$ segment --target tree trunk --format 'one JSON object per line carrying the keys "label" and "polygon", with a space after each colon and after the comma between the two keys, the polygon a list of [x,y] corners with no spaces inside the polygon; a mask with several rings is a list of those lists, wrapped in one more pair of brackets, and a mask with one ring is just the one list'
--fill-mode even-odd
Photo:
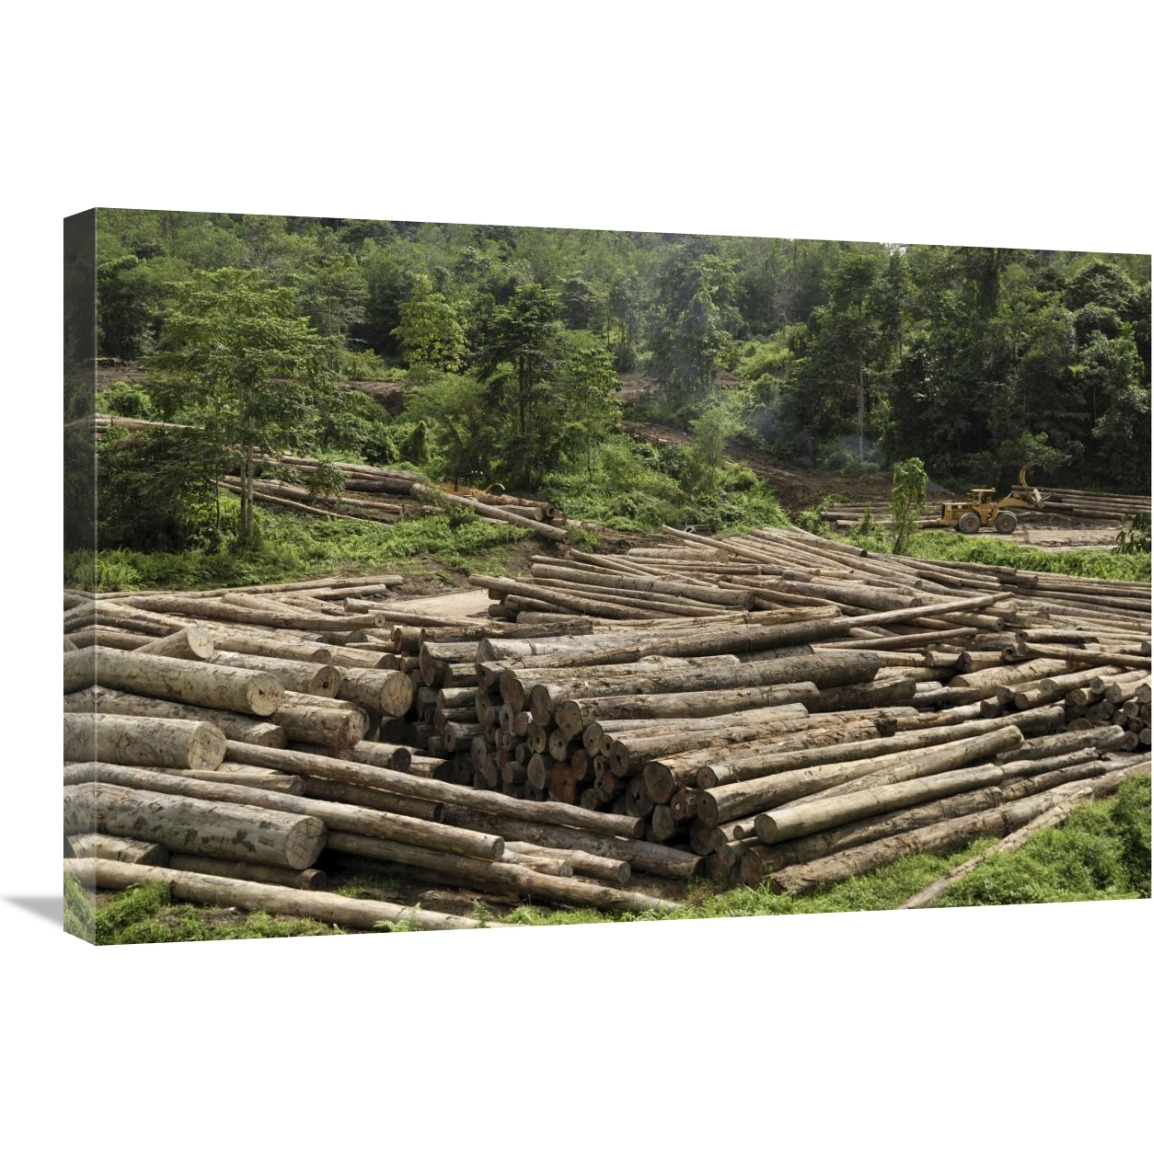
{"label": "tree trunk", "polygon": [[67,838],[74,858],[98,858],[144,865],[167,866],[170,862],[169,849],[157,843],[99,833],[79,833]]}
{"label": "tree trunk", "polygon": [[358,856],[394,861],[432,870],[486,888],[544,899],[554,904],[634,911],[676,911],[681,904],[641,893],[602,886],[575,878],[552,877],[523,866],[497,862],[479,862],[444,854],[439,854],[384,840],[336,833],[331,835],[333,850]]}
{"label": "tree trunk", "polygon": [[[232,860],[253,861],[297,870],[311,866],[325,845],[326,829],[319,819],[236,804],[216,802],[114,784],[116,777],[143,771],[101,764],[99,780],[64,787],[65,832],[99,832],[155,842],[173,850]],[[167,779],[178,788],[197,787],[203,783],[152,773],[148,778]]]}
{"label": "tree trunk", "polygon": [[[121,767],[99,762],[72,768],[68,781],[87,776],[102,789],[107,783],[126,793],[137,793],[168,800],[168,804],[178,807],[183,799],[194,808],[222,806],[262,817],[267,811],[284,816],[303,817],[334,830],[390,839],[493,861],[504,853],[503,839],[410,817],[341,803],[270,792],[237,785],[187,778],[130,767]],[[208,856],[234,857],[238,860],[269,860],[225,852]],[[297,866],[292,862],[272,862],[302,868],[312,861]],[[189,846],[170,846],[198,853]],[[163,844],[172,844],[159,837],[152,837]],[[195,811],[186,820],[195,821]]]}
{"label": "tree trunk", "polygon": [[214,651],[214,644],[211,634],[205,629],[198,626],[191,626],[183,630],[140,646],[136,649],[137,653],[151,654],[193,660],[210,660]]}
{"label": "tree trunk", "polygon": [[282,748],[286,745],[287,739],[283,728],[270,722],[259,721],[241,714],[192,706],[95,687],[64,696],[64,709],[65,713],[90,714],[97,713],[141,717],[173,718],[210,723],[219,729],[227,739],[251,744]]}
{"label": "tree trunk", "polygon": [[266,673],[188,661],[177,658],[121,652],[97,646],[64,656],[64,692],[70,693],[96,685],[174,701],[266,717],[274,713],[283,701],[283,689],[275,678]]}
{"label": "tree trunk", "polygon": [[480,928],[480,921],[375,900],[347,898],[338,894],[313,892],[255,882],[96,859],[67,861],[64,868],[87,888],[121,889],[157,881],[168,886],[174,899],[227,908],[235,907],[292,916],[313,918],[324,923],[362,930],[380,930],[381,923],[411,925],[419,929],[447,929]]}
{"label": "tree trunk", "polygon": [[[991,757],[999,751],[1020,746],[1022,733],[1011,725],[1003,725],[988,732],[950,741],[916,752],[895,752],[871,758],[859,758],[859,750],[852,744],[845,748],[850,760],[823,764],[818,763],[707,791],[698,806],[698,818],[711,825],[777,806],[827,787],[843,783],[895,765],[920,774],[933,773],[956,768],[983,757]],[[828,749],[820,752],[827,757]]]}
{"label": "tree trunk", "polygon": [[64,717],[64,757],[66,761],[81,762],[104,760],[120,764],[211,770],[215,770],[223,762],[227,741],[225,735],[213,725],[202,721],[65,712]]}

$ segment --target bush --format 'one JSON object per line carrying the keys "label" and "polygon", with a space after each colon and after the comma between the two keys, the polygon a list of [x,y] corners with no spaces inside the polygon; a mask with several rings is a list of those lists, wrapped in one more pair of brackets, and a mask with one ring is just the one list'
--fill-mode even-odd
{"label": "bush", "polygon": [[1076,807],[1062,827],[1041,831],[1014,854],[994,854],[969,875],[948,888],[937,903],[942,906],[1034,903],[1151,897],[1150,835],[1151,776],[1146,772],[1125,782],[1113,800]]}
{"label": "bush", "polygon": [[118,380],[109,388],[99,393],[96,402],[97,411],[131,418],[150,420],[156,417],[155,408],[150,395],[142,386],[125,380]]}

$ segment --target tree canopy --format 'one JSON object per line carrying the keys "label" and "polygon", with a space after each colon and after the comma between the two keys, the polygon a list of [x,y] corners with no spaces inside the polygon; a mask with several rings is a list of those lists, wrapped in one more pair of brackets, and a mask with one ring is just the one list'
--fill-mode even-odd
{"label": "tree canopy", "polygon": [[[123,360],[150,358],[160,408],[195,410],[234,446],[290,445],[372,423],[372,452],[384,460],[418,449],[447,470],[530,490],[554,469],[585,465],[617,415],[616,374],[639,370],[652,379],[663,419],[705,429],[721,393],[740,390],[741,428],[786,462],[881,471],[916,456],[932,480],[955,487],[1008,483],[1029,450],[1054,474],[1043,479],[1071,486],[1143,489],[1150,484],[1149,422],[1151,369],[1149,256],[775,238],[752,238],[276,216],[99,210],[99,354]],[[325,378],[388,379],[404,375],[409,412],[424,431],[387,434],[370,414],[337,419],[333,392],[321,388]]]}

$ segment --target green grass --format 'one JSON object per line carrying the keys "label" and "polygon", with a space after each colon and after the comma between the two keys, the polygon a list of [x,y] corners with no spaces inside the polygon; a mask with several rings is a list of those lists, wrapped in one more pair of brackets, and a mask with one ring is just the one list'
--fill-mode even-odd
{"label": "green grass", "polygon": [[1008,541],[967,537],[956,533],[941,531],[926,531],[914,535],[911,547],[911,556],[931,560],[957,560],[1080,577],[1102,578],[1125,581],[1149,581],[1151,577],[1151,554],[1118,554],[1104,550],[1088,549],[1065,551],[1044,551],[1013,544]]}
{"label": "green grass", "polygon": [[65,585],[111,591],[142,589],[184,590],[289,581],[332,575],[355,575],[388,570],[417,575],[435,573],[432,562],[462,573],[500,571],[516,544],[529,536],[531,531],[485,521],[469,513],[459,515],[442,514],[386,525],[325,521],[302,514],[260,511],[260,543],[246,549],[197,550],[144,553],[121,549],[101,551],[94,560],[92,552],[81,551],[65,554]]}
{"label": "green grass", "polygon": [[279,916],[260,911],[244,914],[240,912],[173,901],[168,887],[159,883],[149,883],[114,894],[96,913],[94,941],[98,945],[113,945],[311,936],[341,934],[344,930],[311,919]]}
{"label": "green grass", "polygon": [[994,854],[973,872],[947,888],[936,904],[940,906],[995,905],[1145,898],[1151,897],[1151,775],[1141,774],[1127,780],[1113,799],[1077,807],[1061,827],[1041,831],[1013,855]]}
{"label": "green grass", "polygon": [[64,873],[63,927],[66,932],[89,942],[96,942],[95,916],[95,909],[93,897],[72,875]]}

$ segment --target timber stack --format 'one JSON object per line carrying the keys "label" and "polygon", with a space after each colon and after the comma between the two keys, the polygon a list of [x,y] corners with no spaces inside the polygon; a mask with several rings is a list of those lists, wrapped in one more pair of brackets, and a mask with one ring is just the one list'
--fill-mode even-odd
{"label": "timber stack", "polygon": [[[1047,488],[1043,494],[1045,511],[1071,517],[1091,519],[1120,521],[1129,516],[1142,515],[1149,517],[1151,510],[1151,498],[1149,494],[1126,494],[1098,493],[1069,489],[1055,489]],[[1032,490],[1015,486],[1010,490],[1016,496],[1029,496]]]}
{"label": "timber stack", "polygon": [[[287,473],[296,480],[261,476],[254,479],[254,498],[290,509],[344,519],[390,522],[440,512],[446,508],[463,509],[485,519],[529,530],[550,541],[567,542],[569,538],[562,512],[550,502],[474,490],[467,495],[437,487],[412,472],[346,462],[324,462],[307,457],[261,455],[260,467],[273,473]],[[342,486],[340,493],[326,494],[315,485],[326,473],[339,475]],[[239,478],[231,477],[220,483],[226,489],[239,492]]]}
{"label": "timber stack", "polygon": [[[399,579],[387,576],[181,595],[129,594],[66,597],[65,669],[68,724],[66,827],[75,856],[121,857],[117,867],[177,870],[267,888],[314,885],[325,863],[380,868],[507,899],[617,909],[668,908],[668,888],[696,875],[803,892],[919,849],[948,850],[981,836],[1006,837],[1076,797],[1105,794],[1150,762],[1150,585],[1074,579],[994,567],[880,556],[794,530],[765,529],[715,541],[669,529],[670,544],[614,556],[581,553],[537,557],[524,580],[473,577],[494,601],[483,619],[432,617],[389,605]],[[254,847],[222,865],[232,842]]]}
{"label": "timber stack", "polygon": [[[454,781],[454,759],[432,757],[422,748],[378,740],[381,730],[413,710],[415,666],[393,644],[394,631],[458,623],[415,615],[369,599],[392,591],[401,578],[386,576],[177,595],[65,595],[65,866],[87,885],[114,889],[152,879],[167,883],[178,898],[319,918],[355,928],[402,922],[432,929],[478,925],[476,918],[378,902],[355,902],[325,890],[324,863],[349,859],[501,897],[622,910],[670,909],[674,902],[630,887],[631,861],[660,866],[671,857],[636,840],[638,822],[572,807],[538,806],[504,797],[486,797]],[[484,631],[509,631],[495,622]]]}

